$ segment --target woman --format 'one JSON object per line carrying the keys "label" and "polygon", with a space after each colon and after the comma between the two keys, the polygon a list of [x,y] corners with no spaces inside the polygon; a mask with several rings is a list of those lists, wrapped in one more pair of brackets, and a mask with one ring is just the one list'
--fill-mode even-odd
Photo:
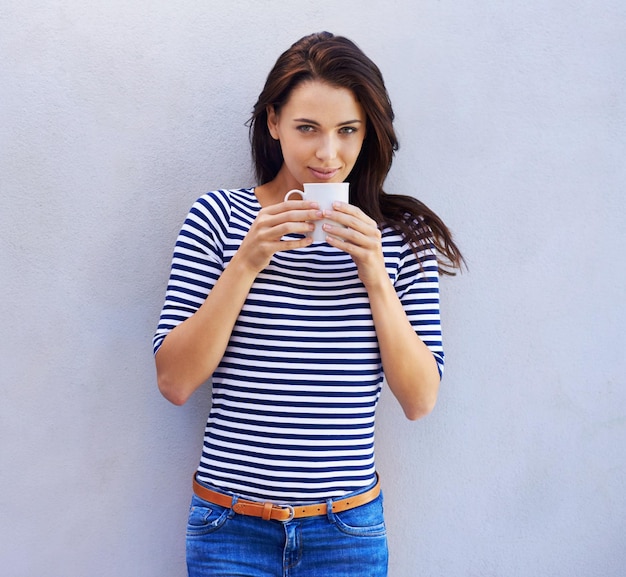
{"label": "woman", "polygon": [[[167,399],[180,406],[211,376],[213,389],[200,464],[196,472],[187,535],[187,560],[190,575],[381,576],[387,573],[387,551],[380,485],[374,463],[374,414],[384,378],[409,419],[417,419],[433,410],[443,367],[438,298],[438,271],[452,272],[463,260],[444,223],[422,203],[408,196],[387,195],[382,188],[397,146],[391,105],[379,70],[352,41],[325,32],[303,38],[279,57],[256,104],[250,124],[252,150],[259,186],[205,194],[194,204],[178,236],[166,298],[154,344],[159,389]],[[306,200],[283,201],[286,192],[308,182],[344,182],[350,182],[350,204],[336,203],[329,212]],[[315,244],[307,234],[321,218],[329,219],[326,242]]]}

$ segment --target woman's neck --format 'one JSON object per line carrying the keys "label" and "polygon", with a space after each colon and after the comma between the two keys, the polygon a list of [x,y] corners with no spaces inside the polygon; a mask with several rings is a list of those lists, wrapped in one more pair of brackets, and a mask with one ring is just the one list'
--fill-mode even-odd
{"label": "woman's neck", "polygon": [[259,202],[262,207],[269,206],[282,202],[287,192],[294,189],[302,190],[302,185],[296,181],[286,169],[284,163],[274,179],[266,183],[255,188],[255,194]]}

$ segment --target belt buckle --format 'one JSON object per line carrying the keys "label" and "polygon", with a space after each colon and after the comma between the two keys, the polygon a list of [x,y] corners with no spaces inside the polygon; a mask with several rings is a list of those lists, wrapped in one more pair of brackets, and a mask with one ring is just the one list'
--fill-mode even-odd
{"label": "belt buckle", "polygon": [[285,520],[281,520],[281,522],[285,523],[289,522],[293,520],[295,516],[295,511],[293,506],[286,504],[285,505],[281,505],[278,507],[281,511],[286,509],[289,513],[289,517]]}

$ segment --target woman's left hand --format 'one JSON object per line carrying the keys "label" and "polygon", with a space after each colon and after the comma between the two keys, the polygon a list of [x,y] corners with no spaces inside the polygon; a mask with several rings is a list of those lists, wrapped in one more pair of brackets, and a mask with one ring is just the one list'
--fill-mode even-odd
{"label": "woman's left hand", "polygon": [[323,217],[333,221],[332,225],[326,222],[323,227],[327,235],[327,243],[350,254],[357,266],[359,277],[366,288],[389,280],[385,266],[382,245],[382,235],[377,223],[356,206],[341,202],[334,202],[332,210],[324,210]]}

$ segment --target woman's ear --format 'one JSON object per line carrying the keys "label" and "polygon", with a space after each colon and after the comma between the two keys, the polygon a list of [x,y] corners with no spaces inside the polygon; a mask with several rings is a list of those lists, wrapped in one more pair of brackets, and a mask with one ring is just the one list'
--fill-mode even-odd
{"label": "woman's ear", "polygon": [[273,105],[269,105],[267,108],[267,124],[270,134],[274,140],[279,140],[279,135],[277,126],[278,124],[278,116]]}

